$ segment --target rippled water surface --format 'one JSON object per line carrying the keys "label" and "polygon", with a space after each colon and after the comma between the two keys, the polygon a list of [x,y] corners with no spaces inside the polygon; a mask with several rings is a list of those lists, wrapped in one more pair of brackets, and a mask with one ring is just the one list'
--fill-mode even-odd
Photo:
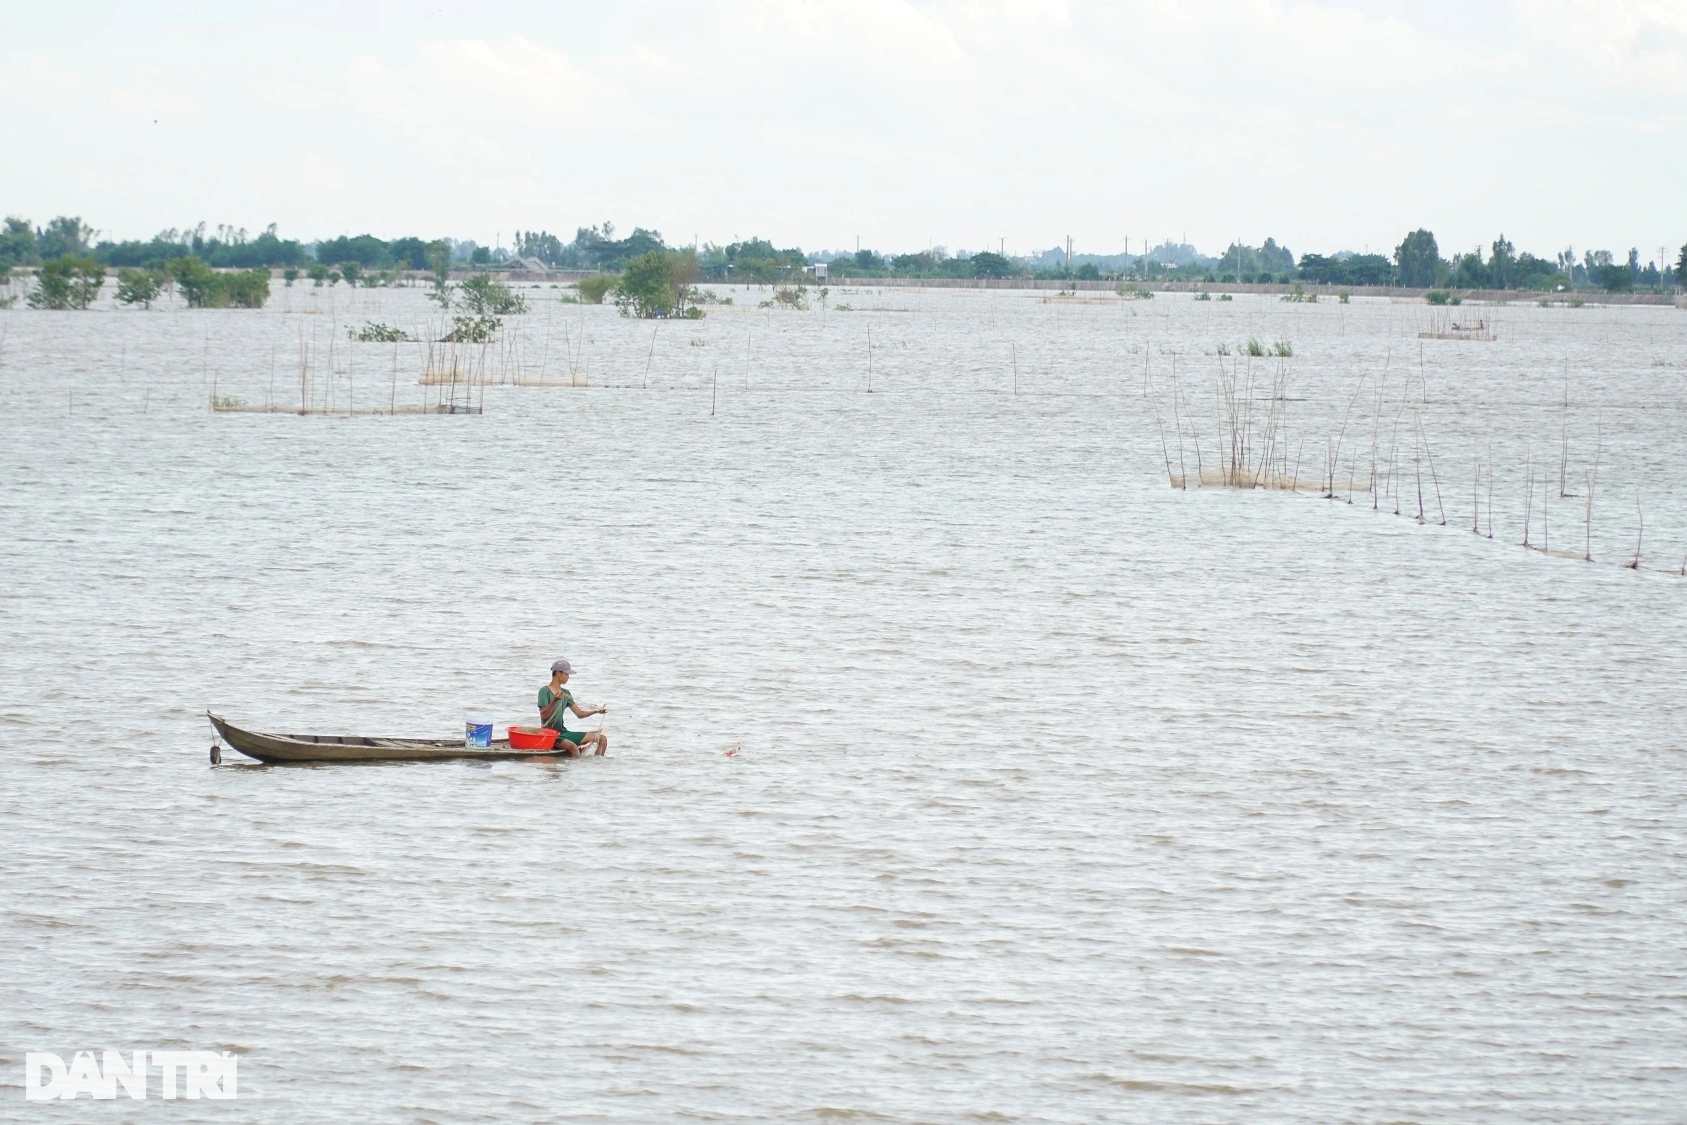
{"label": "rippled water surface", "polygon": [[[1687,780],[1683,771],[1687,532],[1687,312],[1668,308],[1488,308],[1498,341],[1419,340],[1431,313],[1409,304],[1059,300],[1023,293],[831,292],[829,310],[761,312],[750,290],[695,324],[633,323],[542,291],[483,364],[495,378],[587,386],[487,386],[482,416],[209,412],[209,399],[362,409],[436,402],[415,346],[349,344],[344,330],[373,320],[430,330],[421,293],[279,286],[266,311],[0,312],[0,637],[0,1059],[7,1120],[48,1116],[20,1091],[25,1050],[200,1048],[239,1051],[241,1103],[173,1102],[173,1121],[1675,1121],[1687,1099]],[[472,709],[523,722],[555,656],[572,659],[580,698],[610,704],[611,757],[564,763],[208,767],[207,707],[255,729],[449,736]],[[1167,471],[1228,444],[1217,372],[1228,363],[1282,399],[1301,492],[1167,489]],[[1380,458],[1397,488],[1318,499],[1328,462],[1366,483]],[[1292,358],[1236,358],[1247,339],[1289,343]],[[1525,505],[1532,527],[1553,553],[1521,549]]]}

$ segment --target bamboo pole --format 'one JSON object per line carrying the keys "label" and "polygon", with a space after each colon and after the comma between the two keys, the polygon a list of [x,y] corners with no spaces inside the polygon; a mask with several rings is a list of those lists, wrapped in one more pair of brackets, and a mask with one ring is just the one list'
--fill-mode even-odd
{"label": "bamboo pole", "polygon": [[1494,479],[1492,453],[1492,443],[1490,443],[1488,453],[1488,501],[1487,505],[1488,513],[1488,523],[1487,538],[1491,540],[1493,536],[1493,483]]}
{"label": "bamboo pole", "polygon": [[[1635,570],[1639,569],[1644,523],[1640,499],[1640,493],[1637,486],[1636,493],[1636,503],[1638,520],[1636,548],[1632,559],[1627,568]],[[1684,571],[1687,571],[1687,560],[1684,560]]]}
{"label": "bamboo pole", "polygon": [[1183,490],[1187,491],[1187,477],[1183,451],[1181,421],[1179,409],[1179,397],[1174,354],[1173,369],[1173,394],[1174,422],[1177,428],[1177,438],[1179,447],[1180,467],[1180,483]]}
{"label": "bamboo pole", "polygon": [[1480,526],[1480,498],[1481,466],[1480,457],[1473,457],[1473,521],[1472,530],[1473,534],[1479,534]]}

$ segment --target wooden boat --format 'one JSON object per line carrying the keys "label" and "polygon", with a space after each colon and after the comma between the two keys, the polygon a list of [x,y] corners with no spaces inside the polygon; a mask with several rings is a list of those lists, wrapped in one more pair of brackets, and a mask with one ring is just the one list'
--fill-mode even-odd
{"label": "wooden boat", "polygon": [[207,716],[219,736],[242,755],[267,763],[384,761],[397,760],[549,758],[564,756],[563,750],[520,750],[511,748],[507,739],[496,739],[489,748],[472,748],[464,746],[461,740],[392,738],[324,735],[268,734],[244,730],[208,711]]}

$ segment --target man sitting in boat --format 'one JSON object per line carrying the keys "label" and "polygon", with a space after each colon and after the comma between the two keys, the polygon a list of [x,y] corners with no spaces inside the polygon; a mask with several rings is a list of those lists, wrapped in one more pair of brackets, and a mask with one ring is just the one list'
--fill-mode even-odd
{"label": "man sitting in boat", "polygon": [[560,658],[551,665],[551,682],[538,691],[537,702],[543,726],[558,731],[557,747],[568,751],[570,756],[578,756],[583,749],[593,749],[596,755],[605,755],[607,750],[607,737],[602,731],[576,732],[567,730],[565,724],[565,711],[571,711],[580,719],[594,715],[607,714],[607,705],[588,710],[583,710],[566,687],[572,672],[570,662]]}

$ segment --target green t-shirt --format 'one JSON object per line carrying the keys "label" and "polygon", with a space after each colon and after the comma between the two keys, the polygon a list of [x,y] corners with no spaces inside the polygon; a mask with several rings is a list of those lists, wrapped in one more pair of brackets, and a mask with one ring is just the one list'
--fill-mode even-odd
{"label": "green t-shirt", "polygon": [[569,709],[574,705],[574,697],[565,687],[558,693],[554,693],[548,684],[538,691],[537,701],[542,717],[553,701],[560,697],[562,702],[548,721],[544,721],[542,725],[561,731],[566,730],[564,718]]}

